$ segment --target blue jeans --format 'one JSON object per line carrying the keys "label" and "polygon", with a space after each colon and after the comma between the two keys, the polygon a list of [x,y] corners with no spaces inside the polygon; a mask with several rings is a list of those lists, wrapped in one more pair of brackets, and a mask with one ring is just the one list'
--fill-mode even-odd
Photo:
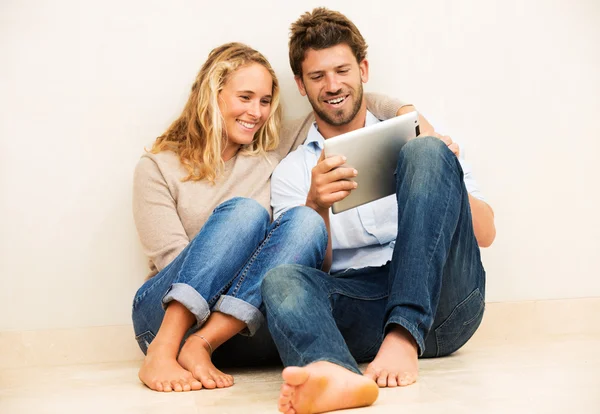
{"label": "blue jeans", "polygon": [[196,318],[196,322],[187,335],[199,329],[214,311],[230,315],[245,323],[247,327],[243,333],[252,337],[264,321],[260,285],[267,271],[283,264],[299,264],[309,267],[321,267],[327,244],[327,233],[322,218],[313,210],[304,206],[291,209],[271,223],[269,213],[256,201],[243,198],[235,198],[218,205],[198,234],[176,258],[156,275],[144,283],[136,294],[133,303],[132,316],[136,338],[144,354],[160,328],[168,302],[177,301],[185,306]]}
{"label": "blue jeans", "polygon": [[389,328],[399,324],[415,338],[421,357],[435,357],[451,354],[467,342],[479,326],[484,312],[485,273],[474,233],[467,191],[464,184],[461,166],[456,156],[439,139],[429,137],[411,140],[401,150],[396,172],[396,193],[398,205],[398,231],[391,261],[380,267],[353,269],[332,275],[300,265],[284,265],[270,271],[263,280],[262,289],[269,328],[285,365],[303,366],[316,361],[329,361],[360,374],[357,362],[367,362],[375,357]]}

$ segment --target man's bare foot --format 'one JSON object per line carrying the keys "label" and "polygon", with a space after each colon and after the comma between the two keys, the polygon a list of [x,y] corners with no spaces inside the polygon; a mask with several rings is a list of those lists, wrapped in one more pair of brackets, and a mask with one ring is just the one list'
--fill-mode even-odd
{"label": "man's bare foot", "polygon": [[198,390],[202,388],[202,384],[193,377],[191,373],[180,366],[172,354],[170,347],[161,346],[161,344],[153,342],[149,347],[148,351],[138,375],[140,380],[148,387],[153,390],[163,392],[169,392],[174,391],[179,392],[183,391]]}
{"label": "man's bare foot", "polygon": [[207,344],[204,339],[192,334],[186,341],[180,352],[177,360],[181,366],[191,372],[194,378],[202,382],[203,387],[209,389],[229,387],[233,385],[234,381],[233,377],[222,372],[213,365]]}
{"label": "man's bare foot", "polygon": [[360,407],[371,405],[377,399],[379,391],[377,385],[371,380],[330,362],[320,361],[304,367],[289,367],[284,369],[282,375],[285,382],[282,386],[278,404],[279,411],[286,414],[307,414],[320,413],[340,409]]}
{"label": "man's bare foot", "polygon": [[367,377],[375,381],[379,387],[386,387],[407,386],[413,384],[418,379],[418,348],[413,338],[404,328],[396,327],[388,332],[375,358],[368,366],[364,374]]}

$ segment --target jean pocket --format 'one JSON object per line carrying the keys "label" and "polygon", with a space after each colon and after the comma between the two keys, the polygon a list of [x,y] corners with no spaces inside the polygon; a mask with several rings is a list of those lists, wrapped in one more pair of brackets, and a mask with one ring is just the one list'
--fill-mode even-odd
{"label": "jean pocket", "polygon": [[435,329],[435,334],[437,345],[437,357],[451,354],[456,351],[466,343],[476,331],[480,324],[482,319],[485,307],[485,301],[479,289],[475,289],[472,293],[455,308],[451,314],[439,327]]}
{"label": "jean pocket", "polygon": [[147,354],[148,347],[155,337],[155,336],[152,332],[148,330],[136,336],[136,340],[140,348],[144,354]]}

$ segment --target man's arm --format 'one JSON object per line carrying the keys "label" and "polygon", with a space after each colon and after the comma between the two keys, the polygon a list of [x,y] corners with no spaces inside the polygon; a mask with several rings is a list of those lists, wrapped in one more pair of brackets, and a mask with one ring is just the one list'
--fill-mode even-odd
{"label": "man's arm", "polygon": [[[475,236],[480,247],[489,247],[493,242],[495,238],[496,232],[494,221],[494,213],[492,208],[485,202],[469,194],[469,202],[471,210],[473,225]],[[432,125],[428,122],[424,116],[420,112],[418,116],[421,133],[420,136],[433,136],[438,138],[445,142],[452,151],[457,157],[461,154],[457,143],[452,141],[450,137],[441,135],[437,133]],[[397,112],[397,116],[417,110],[413,105],[407,105],[400,108]]]}
{"label": "man's arm", "polygon": [[496,231],[494,221],[494,213],[492,208],[485,202],[469,194],[469,202],[471,210],[474,231],[479,247],[490,247],[496,237]]}

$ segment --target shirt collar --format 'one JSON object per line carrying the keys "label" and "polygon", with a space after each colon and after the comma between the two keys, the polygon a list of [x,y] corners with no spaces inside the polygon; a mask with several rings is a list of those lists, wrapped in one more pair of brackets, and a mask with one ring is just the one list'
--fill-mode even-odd
{"label": "shirt collar", "polygon": [[[320,152],[323,148],[324,144],[324,138],[319,131],[317,127],[316,120],[309,130],[305,144],[308,147],[312,149],[316,152]],[[366,114],[365,126],[370,126],[380,122],[369,110]],[[316,151],[318,147],[319,151]]]}

